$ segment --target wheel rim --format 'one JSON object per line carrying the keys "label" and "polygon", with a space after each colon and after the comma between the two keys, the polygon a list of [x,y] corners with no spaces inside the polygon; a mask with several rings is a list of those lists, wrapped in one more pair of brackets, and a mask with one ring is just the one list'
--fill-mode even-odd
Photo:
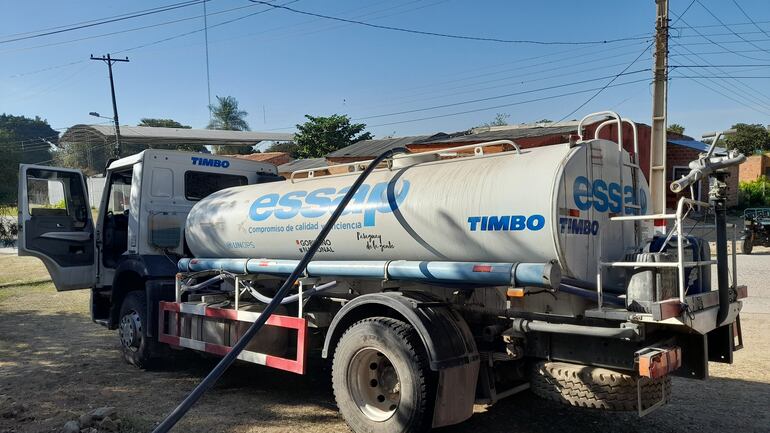
{"label": "wheel rim", "polygon": [[124,315],[121,319],[119,329],[119,336],[123,347],[134,352],[138,351],[141,341],[141,320],[139,315],[136,311],[132,310]]}
{"label": "wheel rim", "polygon": [[347,374],[347,382],[354,401],[363,414],[372,421],[380,422],[388,420],[397,411],[400,401],[400,394],[401,388],[398,373],[389,359],[381,352],[374,348],[364,348],[356,353],[351,360]]}

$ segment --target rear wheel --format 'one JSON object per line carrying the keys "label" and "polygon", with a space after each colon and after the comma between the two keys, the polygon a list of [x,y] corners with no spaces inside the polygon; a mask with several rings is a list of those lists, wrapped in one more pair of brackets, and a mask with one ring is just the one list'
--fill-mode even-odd
{"label": "rear wheel", "polygon": [[336,348],[333,362],[332,379],[334,392],[339,409],[345,420],[355,433],[373,433],[420,432],[431,428],[434,394],[433,374],[428,367],[424,349],[416,332],[409,324],[392,318],[378,317],[361,320],[351,326],[341,338]]}
{"label": "rear wheel", "polygon": [[140,368],[147,368],[152,354],[152,343],[151,338],[147,336],[146,331],[147,322],[146,313],[147,312],[145,294],[140,291],[133,291],[126,294],[121,307],[120,318],[118,324],[118,335],[120,340],[122,353],[124,358],[127,362]]}

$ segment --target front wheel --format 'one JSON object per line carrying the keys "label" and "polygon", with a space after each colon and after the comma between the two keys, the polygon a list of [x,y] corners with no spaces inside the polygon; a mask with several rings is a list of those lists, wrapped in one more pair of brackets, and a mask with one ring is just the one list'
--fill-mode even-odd
{"label": "front wheel", "polygon": [[147,368],[152,354],[152,343],[151,338],[147,336],[146,300],[143,292],[139,291],[133,291],[126,294],[121,306],[120,319],[118,325],[118,335],[120,340],[122,353],[126,362],[140,368]]}
{"label": "front wheel", "polygon": [[355,433],[390,433],[403,432],[407,433],[425,431],[431,426],[435,389],[433,374],[428,367],[425,351],[415,330],[407,323],[392,318],[376,317],[362,320],[351,326],[340,339],[333,358],[332,382],[336,400],[342,416]]}
{"label": "front wheel", "polygon": [[742,245],[742,253],[746,255],[750,255],[752,253],[753,247],[753,241],[751,237],[748,237],[743,240]]}

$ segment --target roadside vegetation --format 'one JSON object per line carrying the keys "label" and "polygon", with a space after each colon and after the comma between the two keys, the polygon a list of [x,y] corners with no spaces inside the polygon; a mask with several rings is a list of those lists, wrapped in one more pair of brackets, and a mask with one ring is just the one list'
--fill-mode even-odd
{"label": "roadside vegetation", "polygon": [[742,208],[753,207],[766,207],[770,206],[770,180],[765,176],[760,176],[757,180],[740,182],[739,188],[740,194],[739,200]]}

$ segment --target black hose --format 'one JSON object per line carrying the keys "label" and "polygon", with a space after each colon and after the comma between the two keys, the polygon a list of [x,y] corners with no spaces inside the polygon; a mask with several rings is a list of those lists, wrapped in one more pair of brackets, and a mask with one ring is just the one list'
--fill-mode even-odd
{"label": "black hose", "polygon": [[368,176],[376,167],[379,163],[395,154],[408,152],[405,148],[394,148],[383,153],[372,161],[364,171],[360,174],[335,210],[297,266],[280,288],[271,302],[266,306],[257,319],[248,329],[231,349],[212,370],[168,416],[154,429],[153,433],[168,433],[207,390],[211,388],[229,367],[270,317],[290,290],[297,279],[303,272],[352,198]]}

